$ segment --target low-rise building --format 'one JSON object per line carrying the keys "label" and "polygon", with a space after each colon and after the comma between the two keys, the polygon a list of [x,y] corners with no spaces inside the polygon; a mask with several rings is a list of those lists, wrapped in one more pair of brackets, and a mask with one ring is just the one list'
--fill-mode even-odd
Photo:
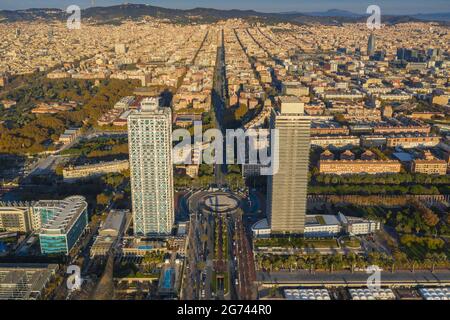
{"label": "low-rise building", "polygon": [[346,150],[340,154],[340,160],[354,160],[355,158],[355,154],[349,150]]}
{"label": "low-rise building", "polygon": [[401,135],[396,135],[390,136],[386,138],[387,146],[393,148],[397,147],[408,148],[416,148],[433,147],[437,146],[440,142],[441,138],[439,136],[423,134],[403,134]]}
{"label": "low-rise building", "polygon": [[381,135],[364,135],[360,137],[360,143],[361,147],[367,148],[376,147],[384,147],[387,143],[387,139],[385,136]]}
{"label": "low-rise building", "polygon": [[[377,221],[369,220],[356,217],[348,217],[339,212],[337,215],[307,215],[305,222],[304,236],[310,238],[336,237],[341,234],[356,235],[362,235],[371,234],[380,230],[381,226],[381,223]],[[268,238],[272,234],[267,219],[262,219],[254,224],[251,229],[254,237],[257,238]]]}
{"label": "low-rise building", "polygon": [[86,178],[103,174],[120,172],[125,171],[129,169],[129,160],[120,160],[122,161],[103,162],[95,164],[86,165],[78,166],[70,166],[63,169],[63,176],[65,181],[73,182],[79,179]]}
{"label": "low-rise building", "polygon": [[419,288],[419,292],[423,299],[428,300],[450,300],[450,287],[441,287],[439,288]]}
{"label": "low-rise building", "polygon": [[125,238],[122,243],[122,250],[120,254],[125,257],[144,257],[147,253],[156,251],[163,252],[167,252],[167,242],[165,241],[154,240],[150,240],[143,238],[136,238]]}
{"label": "low-rise building", "polygon": [[337,219],[338,218],[345,232],[350,235],[364,235],[373,233],[381,229],[381,224],[379,221],[367,220],[362,218],[354,217],[348,217],[342,214],[343,213],[338,213]]}
{"label": "low-rise building", "polygon": [[320,173],[327,174],[335,174],[339,175],[348,174],[371,174],[394,173],[400,173],[401,169],[401,163],[396,160],[371,160],[367,161],[363,160],[319,160],[319,169]]}
{"label": "low-rise building", "polygon": [[425,151],[421,159],[414,159],[411,164],[411,171],[414,173],[420,173],[434,175],[446,175],[448,166],[447,161],[438,159],[433,156],[429,151]]}
{"label": "low-rise building", "polygon": [[1,100],[0,103],[1,104],[3,105],[5,109],[9,109],[17,104],[17,102],[13,100],[4,99],[6,100]]}
{"label": "low-rise building", "polygon": [[79,128],[72,128],[65,130],[65,132],[60,136],[59,141],[60,143],[67,144],[71,143],[80,135],[81,131],[81,129]]}
{"label": "low-rise building", "polygon": [[41,298],[43,290],[52,279],[58,270],[58,265],[54,264],[15,264],[0,264],[0,300],[37,300]]}
{"label": "low-rise building", "polygon": [[377,122],[371,124],[374,134],[391,134],[410,133],[414,134],[418,133],[425,134],[429,134],[431,130],[431,126],[422,122],[422,121],[405,117],[397,117],[395,118],[390,118],[385,121]]}
{"label": "low-rise building", "polygon": [[285,288],[284,293],[286,300],[331,300],[331,298],[329,294],[327,289],[286,289]]}
{"label": "low-rise building", "polygon": [[311,139],[311,146],[314,146],[331,149],[344,149],[349,148],[360,145],[360,139],[355,136],[313,136]]}
{"label": "low-rise building", "polygon": [[311,130],[310,132],[311,136],[332,135],[344,136],[349,135],[349,129],[347,126],[343,126],[336,122],[332,121],[313,121],[311,124]]}
{"label": "low-rise building", "polygon": [[331,151],[327,150],[326,150],[320,154],[320,160],[334,160],[334,155]]}
{"label": "low-rise building", "polygon": [[75,102],[70,102],[68,103],[53,103],[49,104],[45,103],[39,103],[31,112],[34,114],[56,114],[62,112],[70,111],[74,109],[77,105]]}
{"label": "low-rise building", "polygon": [[122,98],[114,105],[114,109],[119,109],[124,111],[128,110],[130,106],[134,103],[135,99],[135,97],[133,96],[127,96]]}
{"label": "low-rise building", "polygon": [[31,221],[32,209],[29,204],[25,203],[0,203],[0,229],[9,232],[22,232],[26,233],[32,231],[32,225]]}
{"label": "low-rise building", "polygon": [[309,87],[304,86],[299,82],[286,82],[282,84],[282,90],[284,95],[288,95],[301,96],[308,96],[309,94]]}
{"label": "low-rise building", "polygon": [[339,220],[333,215],[307,215],[305,223],[305,237],[334,237],[338,235],[341,231],[341,226]]}
{"label": "low-rise building", "polygon": [[353,289],[349,289],[350,297],[351,295],[352,300],[393,300],[397,299],[392,289],[377,288],[373,288],[367,289],[369,288],[361,289],[355,289],[351,288]]}
{"label": "low-rise building", "polygon": [[123,233],[126,222],[129,216],[129,211],[125,210],[112,210],[108,215],[105,221],[100,228],[97,236],[94,243],[91,248],[90,253],[91,257],[100,256],[106,256],[110,251],[117,243],[120,239],[120,237]]}

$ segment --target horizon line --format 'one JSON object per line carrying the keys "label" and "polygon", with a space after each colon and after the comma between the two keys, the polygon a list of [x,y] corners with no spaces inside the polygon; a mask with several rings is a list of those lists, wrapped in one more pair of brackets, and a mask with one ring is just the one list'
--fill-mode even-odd
{"label": "horizon line", "polygon": [[[149,4],[143,3],[121,3],[123,4],[101,5],[96,5],[80,6],[82,10],[94,8],[100,8],[117,7],[127,5],[140,5],[168,9],[186,11],[197,9],[207,9],[223,11],[252,11],[260,13],[273,14],[305,14],[305,15],[321,13],[326,13],[332,11],[338,11],[345,12],[351,14],[363,16],[370,15],[365,12],[357,12],[345,9],[334,8],[321,9],[323,10],[305,11],[293,10],[267,11],[255,9],[231,8],[205,7],[201,7],[197,6],[186,8],[180,8],[168,6],[168,7]],[[437,8],[436,11],[424,12],[404,13],[400,13],[386,12],[385,15],[404,16],[418,15],[439,14],[450,14],[450,9],[449,11],[439,12]],[[15,11],[38,10],[44,10],[42,9],[52,10],[56,9],[63,10],[67,7],[65,6],[61,7],[30,7],[19,9],[6,9],[0,8],[0,11]]]}

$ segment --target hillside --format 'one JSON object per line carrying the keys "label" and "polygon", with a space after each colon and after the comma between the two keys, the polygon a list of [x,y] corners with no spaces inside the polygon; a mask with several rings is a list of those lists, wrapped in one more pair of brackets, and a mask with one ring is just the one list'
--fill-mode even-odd
{"label": "hillside", "polygon": [[[268,22],[289,22],[302,24],[307,23],[338,24],[352,22],[365,22],[366,16],[355,14],[351,12],[333,9],[325,12],[302,13],[298,12],[276,13],[264,13],[251,10],[223,10],[207,8],[196,8],[187,10],[171,9],[141,4],[124,4],[115,6],[101,7],[94,7],[88,8],[82,11],[82,17],[92,22],[104,23],[117,22],[127,19],[138,19],[147,16],[155,17],[181,23],[196,22],[214,22],[222,19],[237,18],[242,18]],[[7,10],[0,11],[0,21],[5,22],[43,20],[64,20],[68,15],[64,10],[58,9],[35,9],[19,10],[15,11]],[[439,14],[416,15],[412,17],[408,16],[383,16],[383,23],[393,24],[403,22],[424,20],[428,21],[441,20],[448,21],[450,14],[443,13]]]}

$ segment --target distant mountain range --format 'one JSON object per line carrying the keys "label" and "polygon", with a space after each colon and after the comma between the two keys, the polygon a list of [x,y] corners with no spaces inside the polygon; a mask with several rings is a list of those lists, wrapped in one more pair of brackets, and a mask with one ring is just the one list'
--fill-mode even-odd
{"label": "distant mountain range", "polygon": [[[262,20],[268,22],[290,22],[299,24],[317,22],[325,24],[340,24],[346,22],[363,22],[367,16],[343,10],[334,9],[323,12],[312,12],[306,13],[296,12],[274,13],[264,13],[251,10],[223,10],[207,8],[198,8],[186,10],[172,9],[140,4],[125,4],[116,6],[102,7],[93,7],[82,10],[82,17],[94,22],[104,23],[119,22],[125,19],[134,19],[146,16],[156,17],[182,23],[193,21],[202,22],[214,22],[226,18],[243,18],[257,20]],[[68,15],[64,10],[58,9],[28,9],[15,11],[7,10],[0,11],[0,21],[6,22],[40,20],[61,20],[66,19]],[[439,21],[450,22],[450,13],[438,13],[434,14],[421,14],[409,16],[405,15],[398,15],[382,16],[383,23],[392,24],[404,22],[419,21],[423,20],[430,21]]]}
{"label": "distant mountain range", "polygon": [[[369,15],[363,14],[359,14],[344,10],[332,9],[327,11],[321,12],[307,12],[303,14],[312,16],[333,17],[338,17],[357,18],[366,17]],[[409,17],[421,20],[434,21],[450,21],[450,12],[445,12],[443,13],[435,13],[421,14],[399,15],[395,15],[397,17]],[[392,18],[394,15],[390,15]]]}
{"label": "distant mountain range", "polygon": [[[349,11],[336,9],[329,9],[331,10],[316,12],[304,12],[301,14],[318,17],[339,17],[356,18],[360,18],[364,16],[365,15],[354,13]],[[301,13],[299,12],[291,12],[294,13]]]}

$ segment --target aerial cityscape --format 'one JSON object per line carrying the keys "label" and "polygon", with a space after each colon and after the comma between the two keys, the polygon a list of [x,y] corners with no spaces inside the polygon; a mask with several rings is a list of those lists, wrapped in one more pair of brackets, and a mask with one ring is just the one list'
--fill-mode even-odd
{"label": "aerial cityscape", "polygon": [[[287,10],[269,10],[267,6],[247,11],[232,0],[230,9],[184,8],[163,8],[164,4],[127,4],[74,0],[54,9],[55,1],[36,1],[42,8],[0,5],[0,300],[139,300],[206,301],[260,300],[258,310],[244,308],[237,313],[270,314],[271,300],[450,300],[450,12],[432,0],[427,11],[383,12],[384,1],[350,11],[333,7]],[[179,314],[195,314],[186,304]]]}

